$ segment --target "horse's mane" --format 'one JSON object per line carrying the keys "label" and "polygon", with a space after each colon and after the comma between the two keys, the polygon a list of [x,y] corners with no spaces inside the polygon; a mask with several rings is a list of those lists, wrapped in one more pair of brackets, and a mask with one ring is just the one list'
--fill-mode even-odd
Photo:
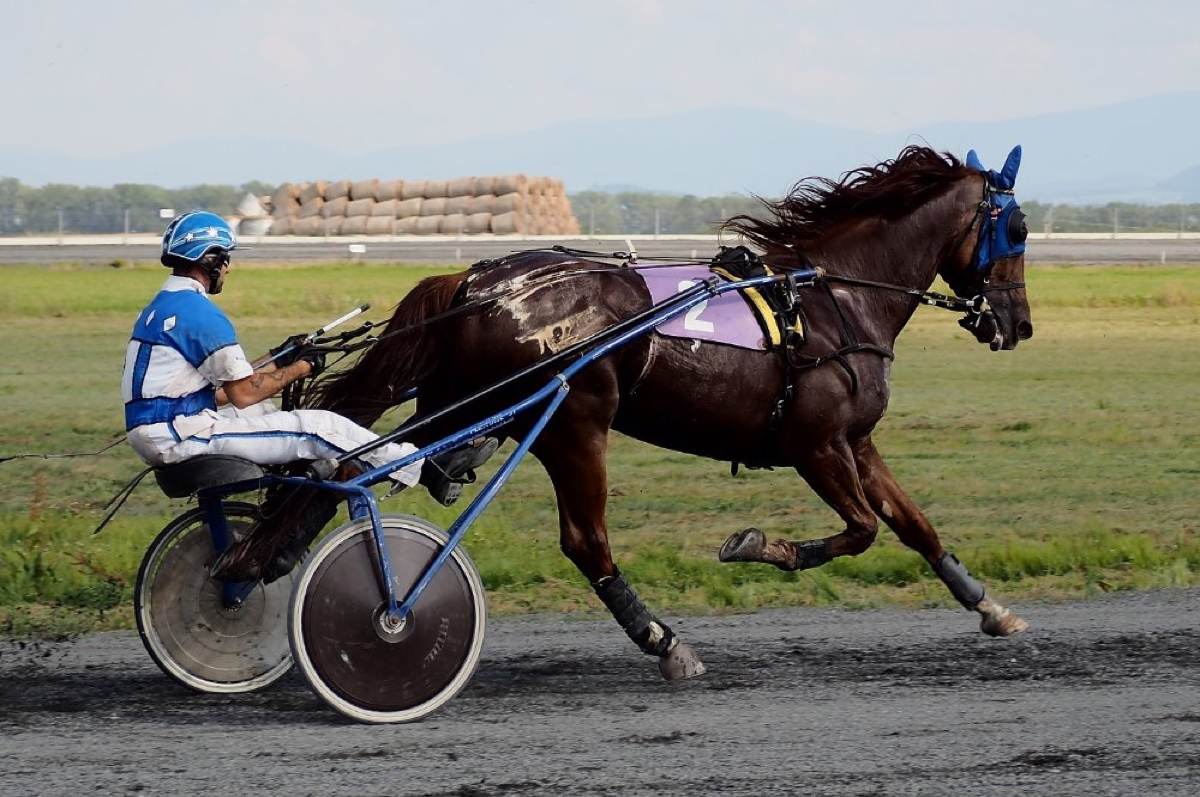
{"label": "horse's mane", "polygon": [[767,219],[738,214],[724,222],[722,228],[738,233],[767,250],[783,247],[802,249],[827,235],[832,229],[845,222],[871,216],[895,218],[910,212],[914,207],[932,198],[966,173],[965,166],[950,153],[941,153],[925,146],[907,146],[893,159],[849,171],[836,180],[818,177],[807,177],[796,183],[786,197],[776,202],[760,198],[768,214]]}

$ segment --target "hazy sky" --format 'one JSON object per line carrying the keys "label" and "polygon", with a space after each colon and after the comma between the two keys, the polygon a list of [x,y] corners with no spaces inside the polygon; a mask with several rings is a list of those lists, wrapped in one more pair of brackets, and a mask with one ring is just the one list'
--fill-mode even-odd
{"label": "hazy sky", "polygon": [[0,0],[0,147],[105,156],[186,138],[229,135],[291,138],[348,151],[534,129],[556,121],[653,115],[732,104],[785,111],[797,117],[875,131],[895,131],[930,121],[1002,119],[1098,105],[1200,86],[1200,2],[1156,2],[788,2],[617,0],[585,2],[526,0],[284,3],[156,2],[55,3]]}

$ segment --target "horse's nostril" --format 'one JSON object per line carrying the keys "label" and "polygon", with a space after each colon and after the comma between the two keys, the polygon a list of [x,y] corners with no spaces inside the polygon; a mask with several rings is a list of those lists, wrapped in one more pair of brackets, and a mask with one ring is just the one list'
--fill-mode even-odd
{"label": "horse's nostril", "polygon": [[1026,320],[1023,320],[1017,323],[1016,331],[1018,339],[1022,340],[1026,340],[1031,338],[1033,334],[1033,326],[1031,322]]}

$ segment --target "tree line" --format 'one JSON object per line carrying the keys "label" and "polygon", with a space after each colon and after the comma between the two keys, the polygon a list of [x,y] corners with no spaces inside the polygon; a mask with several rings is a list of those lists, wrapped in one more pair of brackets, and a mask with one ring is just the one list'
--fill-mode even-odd
{"label": "tree line", "polygon": [[[238,185],[202,185],[173,189],[141,184],[119,184],[108,188],[55,184],[36,187],[25,185],[14,178],[0,178],[0,235],[55,234],[60,228],[67,233],[110,233],[131,232],[159,232],[165,224],[159,216],[160,208],[172,208],[179,212],[201,208],[228,216],[245,193],[270,195],[276,186],[258,181]],[[631,191],[614,192],[584,191],[568,195],[574,212],[584,234],[714,234],[721,221],[737,214],[757,216],[765,212],[758,198],[738,194],[710,197]],[[1115,202],[1101,205],[1050,204],[1030,201],[1022,203],[1031,232],[1159,232],[1200,231],[1200,204],[1148,205]]]}

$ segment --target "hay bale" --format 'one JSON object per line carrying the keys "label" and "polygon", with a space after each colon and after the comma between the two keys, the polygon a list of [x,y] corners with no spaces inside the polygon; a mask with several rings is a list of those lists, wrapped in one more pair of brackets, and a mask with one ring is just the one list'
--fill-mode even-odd
{"label": "hay bale", "polygon": [[490,212],[478,212],[466,216],[465,228],[465,232],[472,234],[486,233],[490,231],[492,215]]}
{"label": "hay bale", "polygon": [[533,176],[528,178],[528,185],[527,189],[529,194],[533,196],[542,196],[545,192],[546,179],[543,177]]}
{"label": "hay bale", "polygon": [[299,191],[298,187],[290,183],[284,183],[271,197],[271,208],[273,217],[281,218],[295,215],[299,212],[300,204],[298,197]]}
{"label": "hay bale", "polygon": [[292,234],[300,236],[314,236],[323,234],[324,224],[324,220],[318,214],[303,218],[298,218],[292,221]]}
{"label": "hay bale", "polygon": [[473,197],[469,201],[465,212],[469,214],[486,213],[492,213],[494,209],[494,205],[496,197],[490,194],[486,194]]}
{"label": "hay bale", "polygon": [[396,223],[396,218],[390,216],[372,216],[367,219],[366,232],[369,235],[386,235],[391,234]]}
{"label": "hay bale", "polygon": [[466,216],[461,213],[455,213],[442,216],[439,228],[439,232],[443,234],[461,234],[464,228]]}
{"label": "hay bale", "polygon": [[335,216],[324,219],[324,223],[321,229],[321,234],[328,236],[332,236],[340,234],[345,221],[344,216]]}
{"label": "hay bale", "polygon": [[315,181],[307,184],[302,190],[298,198],[302,205],[307,204],[316,198],[324,199],[324,193],[326,185],[324,181]]}
{"label": "hay bale", "polygon": [[495,177],[492,194],[501,195],[515,193],[523,193],[527,191],[528,179],[525,174],[514,174]]}
{"label": "hay bale", "polygon": [[321,197],[315,197],[302,204],[298,214],[301,219],[316,217],[320,216],[325,200]]}
{"label": "hay bale", "polygon": [[473,192],[475,196],[488,195],[496,193],[494,189],[496,178],[492,176],[475,177],[475,183]]}
{"label": "hay bale", "polygon": [[424,195],[425,198],[436,198],[448,196],[448,181],[444,180],[429,180],[425,182]]}
{"label": "hay bale", "polygon": [[355,200],[348,203],[345,215],[348,217],[353,217],[368,216],[372,215],[372,210],[376,200],[370,198]]}
{"label": "hay bale", "polygon": [[491,213],[498,215],[510,212],[522,212],[525,208],[525,199],[520,193],[510,192],[496,197],[492,204]]}
{"label": "hay bale", "polygon": [[401,180],[385,180],[379,182],[375,195],[376,202],[384,202],[395,199],[400,199],[403,183]]}
{"label": "hay bale", "polygon": [[515,212],[505,212],[507,213],[494,214],[491,219],[491,227],[493,233],[500,234],[513,234],[519,232],[519,225],[518,214]]}
{"label": "hay bale", "polygon": [[402,200],[397,204],[396,213],[397,218],[404,218],[420,216],[422,206],[425,200],[421,197],[413,197]]}
{"label": "hay bale", "polygon": [[326,184],[323,196],[327,201],[349,196],[351,184],[349,180],[340,180],[331,182]]}
{"label": "hay bale", "polygon": [[261,203],[256,195],[248,192],[244,196],[238,203],[235,208],[235,215],[239,216],[245,219],[256,219],[261,218],[267,215]]}
{"label": "hay bale", "polygon": [[420,217],[416,216],[407,216],[409,217],[397,218],[394,230],[395,234],[402,235],[410,235],[415,234]]}
{"label": "hay bale", "polygon": [[367,231],[367,223],[370,218],[364,215],[358,216],[347,216],[341,225],[340,235],[364,235]]}
{"label": "hay bale", "polygon": [[395,218],[397,215],[397,208],[400,203],[398,199],[393,198],[383,201],[376,201],[371,210],[371,217],[382,217]]}
{"label": "hay bale", "polygon": [[293,221],[292,217],[284,217],[275,219],[269,230],[269,234],[274,235],[288,235],[292,234],[292,229]]}
{"label": "hay bale", "polygon": [[401,198],[405,200],[416,198],[423,198],[425,193],[426,181],[422,180],[404,180],[401,189]]}
{"label": "hay bale", "polygon": [[321,215],[327,218],[337,217],[346,215],[346,209],[349,204],[349,197],[341,197],[331,200],[327,200],[322,208]]}
{"label": "hay bale", "polygon": [[473,197],[462,195],[457,195],[447,199],[445,205],[445,214],[466,213]]}
{"label": "hay bale", "polygon": [[377,177],[365,180],[357,181],[351,183],[349,194],[351,200],[375,199],[380,183]]}
{"label": "hay bale", "polygon": [[421,216],[417,218],[414,233],[420,235],[437,234],[440,228],[442,217],[440,214],[435,216]]}
{"label": "hay bale", "polygon": [[470,196],[474,194],[475,177],[460,177],[448,181],[447,188],[447,196],[450,197]]}
{"label": "hay bale", "polygon": [[421,206],[420,213],[421,217],[434,216],[439,216],[444,214],[447,200],[443,197],[425,198]]}
{"label": "hay bale", "polygon": [[273,219],[270,217],[262,217],[258,218],[246,218],[241,220],[238,229],[238,236],[260,236],[266,234],[272,225]]}

